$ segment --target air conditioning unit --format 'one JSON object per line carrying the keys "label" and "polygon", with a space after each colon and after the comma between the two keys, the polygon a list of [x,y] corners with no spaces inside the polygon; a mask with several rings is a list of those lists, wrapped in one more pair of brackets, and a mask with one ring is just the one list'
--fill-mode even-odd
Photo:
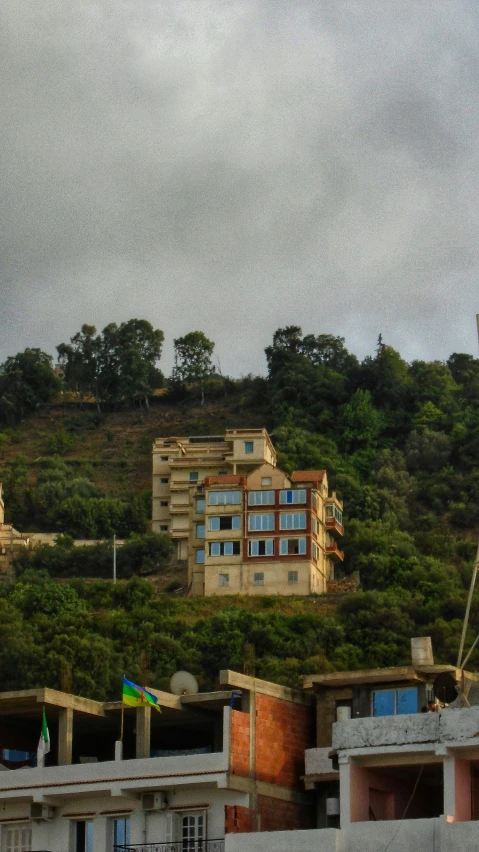
{"label": "air conditioning unit", "polygon": [[326,798],[326,812],[327,816],[338,816],[340,813],[340,802],[339,798],[331,798]]}
{"label": "air conditioning unit", "polygon": [[158,811],[165,810],[167,806],[166,796],[164,792],[148,792],[142,794],[141,799],[142,811]]}
{"label": "air conditioning unit", "polygon": [[33,802],[30,806],[30,818],[33,820],[48,822],[53,820],[55,812],[55,808],[49,805],[46,805],[41,803]]}

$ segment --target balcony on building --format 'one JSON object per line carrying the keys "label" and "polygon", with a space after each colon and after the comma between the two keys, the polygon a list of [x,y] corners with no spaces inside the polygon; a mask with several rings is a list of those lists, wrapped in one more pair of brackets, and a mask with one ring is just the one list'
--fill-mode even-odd
{"label": "balcony on building", "polygon": [[[0,769],[8,771],[0,771],[0,800],[30,800],[38,785],[47,786],[52,799],[86,791],[102,792],[116,783],[132,792],[192,783],[217,785],[224,782],[229,756],[229,707],[232,697],[231,690],[180,696],[153,690],[160,703],[161,713],[147,705],[136,708],[124,706],[124,729],[122,755],[119,748],[122,708],[121,702],[99,702],[48,689],[40,689],[0,694]],[[51,741],[51,749],[43,769],[36,767],[36,750],[41,729],[43,706],[45,708]]]}

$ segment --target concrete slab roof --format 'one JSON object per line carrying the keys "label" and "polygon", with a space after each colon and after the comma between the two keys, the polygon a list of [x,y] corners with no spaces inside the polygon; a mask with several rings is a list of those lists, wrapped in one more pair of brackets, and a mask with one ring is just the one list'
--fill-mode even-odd
{"label": "concrete slab roof", "polygon": [[438,675],[446,672],[451,673],[458,683],[464,674],[465,680],[479,682],[479,675],[472,672],[465,671],[449,665],[431,665],[417,667],[409,666],[342,672],[336,672],[320,674],[308,675],[303,678],[303,685],[305,689],[331,688],[347,686],[402,682],[429,682]]}
{"label": "concrete slab roof", "polygon": [[26,713],[37,710],[42,706],[53,708],[70,708],[77,712],[104,717],[105,713],[103,703],[47,688],[6,692],[0,693],[0,715],[9,715],[13,713]]}
{"label": "concrete slab roof", "polygon": [[227,686],[268,695],[279,699],[310,706],[314,698],[301,690],[287,687],[272,683],[229,670],[222,670],[220,673],[220,685]]}

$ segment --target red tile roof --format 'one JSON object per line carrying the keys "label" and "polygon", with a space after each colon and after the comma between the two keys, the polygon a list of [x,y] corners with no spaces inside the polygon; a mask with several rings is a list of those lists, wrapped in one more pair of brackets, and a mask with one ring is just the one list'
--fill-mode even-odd
{"label": "red tile roof", "polygon": [[219,475],[209,476],[205,477],[204,482],[205,487],[212,485],[232,485],[232,484],[245,486],[246,482],[246,475],[230,474],[225,474],[223,475]]}
{"label": "red tile roof", "polygon": [[326,470],[304,470],[302,471],[293,471],[290,478],[292,482],[315,482],[323,480],[323,479],[326,474]]}

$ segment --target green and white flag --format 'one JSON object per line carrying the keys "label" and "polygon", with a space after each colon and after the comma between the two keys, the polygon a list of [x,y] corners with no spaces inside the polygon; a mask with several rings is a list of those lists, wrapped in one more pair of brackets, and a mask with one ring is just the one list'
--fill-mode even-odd
{"label": "green and white flag", "polygon": [[39,768],[43,768],[45,764],[45,755],[50,752],[50,737],[46,717],[45,708],[43,708],[42,725],[42,729],[37,749],[37,765]]}

